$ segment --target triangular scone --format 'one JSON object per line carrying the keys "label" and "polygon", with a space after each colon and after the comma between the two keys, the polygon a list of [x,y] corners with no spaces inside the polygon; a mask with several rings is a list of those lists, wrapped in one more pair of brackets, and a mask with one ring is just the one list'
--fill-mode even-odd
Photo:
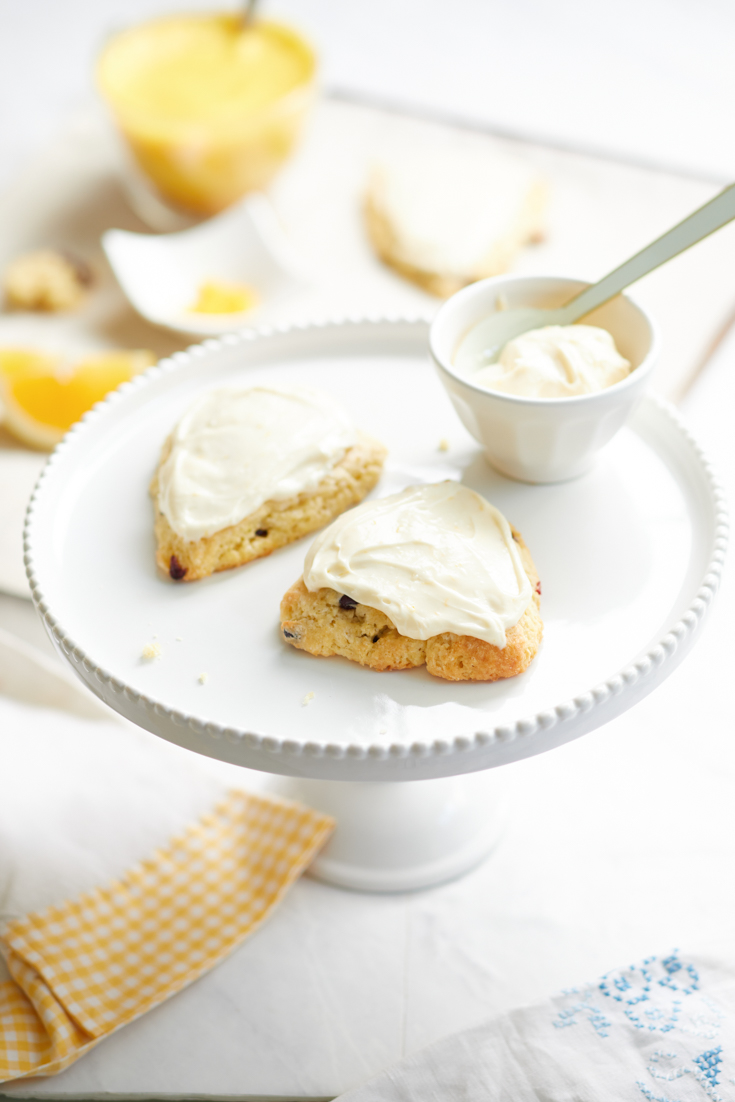
{"label": "triangular scone", "polygon": [[520,159],[466,136],[443,136],[432,142],[398,151],[373,167],[365,201],[365,216],[369,238],[378,256],[398,272],[437,296],[447,297],[471,282],[506,272],[523,246],[544,237],[547,186],[533,168]]}
{"label": "triangular scone", "polygon": [[[493,681],[515,676],[525,671],[537,653],[544,631],[539,609],[541,585],[530,553],[518,531],[509,527],[521,567],[528,581],[528,602],[518,621],[505,631],[505,646],[498,646],[475,636],[445,631],[421,640],[400,632],[389,615],[371,605],[360,603],[336,589],[324,587],[309,592],[302,576],[285,595],[281,604],[281,633],[284,640],[293,646],[319,656],[339,655],[376,670],[401,670],[426,665],[430,674],[453,681],[470,680]],[[418,578],[417,585],[425,584],[424,579]]]}
{"label": "triangular scone", "polygon": [[[166,513],[166,501],[162,489],[162,474],[170,463],[177,429],[165,443],[159,465],[150,488],[155,507],[156,562],[174,580],[194,581],[268,555],[273,551],[323,527],[345,510],[361,501],[378,481],[386,453],[384,446],[365,434],[350,428],[348,423],[345,446],[331,450],[334,461],[321,472],[312,455],[307,457],[310,461],[311,483],[301,492],[283,493],[283,486],[298,485],[298,480],[291,471],[280,481],[281,492],[257,501],[256,506],[232,523],[202,533],[201,518],[190,530],[176,531]],[[293,387],[293,393],[317,394]],[[200,494],[196,491],[189,495],[195,504]],[[283,436],[288,439],[293,435],[284,427]]]}

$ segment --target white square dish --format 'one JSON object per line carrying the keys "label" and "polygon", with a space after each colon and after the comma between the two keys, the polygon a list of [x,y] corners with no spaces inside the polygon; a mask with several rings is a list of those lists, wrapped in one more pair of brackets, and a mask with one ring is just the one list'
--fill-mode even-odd
{"label": "white square dish", "polygon": [[[103,248],[124,293],[141,316],[155,325],[197,336],[212,336],[267,322],[269,311],[281,309],[310,284],[303,265],[295,255],[269,201],[263,195],[254,195],[220,215],[188,229],[168,234],[141,234],[115,229],[108,230],[102,237]],[[195,312],[191,309],[201,285],[210,280],[242,283],[253,287],[260,301],[252,309],[240,313],[210,314]]]}

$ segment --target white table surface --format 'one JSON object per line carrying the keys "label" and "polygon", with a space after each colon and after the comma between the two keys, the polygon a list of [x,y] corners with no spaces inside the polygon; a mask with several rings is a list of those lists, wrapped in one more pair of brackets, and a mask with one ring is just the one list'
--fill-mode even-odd
{"label": "white table surface", "polygon": [[[654,952],[732,942],[735,840],[735,722],[729,697],[735,588],[728,576],[696,651],[662,688],[625,716],[573,745],[503,770],[497,781],[512,791],[512,807],[503,841],[484,866],[458,882],[415,895],[372,898],[301,880],[273,920],[222,965],[179,996],[114,1036],[57,1078],[1,1087],[8,1096],[63,1098],[103,1097],[330,1098],[402,1055],[457,1029]],[[609,43],[605,66],[586,55],[582,76],[571,87],[555,49],[574,51],[576,2],[554,6],[555,20],[534,0],[505,8],[464,0],[451,11],[455,28],[472,27],[446,61],[446,7],[363,5],[360,25],[335,1],[301,0],[299,21],[323,41],[331,83],[432,108],[438,106],[488,124],[682,166],[703,177],[728,174],[735,155],[700,110],[719,101],[735,79],[722,61],[733,13],[711,0],[698,8],[628,0],[591,28]],[[2,12],[0,80],[25,102],[6,127],[0,146],[13,166],[51,133],[71,104],[86,95],[88,61],[106,28],[167,7],[139,0],[93,5],[87,0],[53,6],[33,0]],[[540,150],[562,180],[569,225],[576,205],[586,217],[585,233],[565,241],[566,263],[604,270],[644,231],[648,237],[711,193],[713,184]],[[659,272],[658,313],[665,312],[682,366],[676,386],[705,354],[735,301],[730,246],[724,233],[679,262],[695,266]],[[686,410],[732,487],[735,451],[730,412],[735,406],[735,337],[723,340],[688,399]],[[0,595],[0,625],[47,647],[29,604]],[[59,89],[53,99],[23,73],[52,73]],[[623,102],[616,127],[598,111]],[[641,76],[644,37],[651,69]],[[274,3],[273,11],[295,12],[296,4]],[[613,63],[623,58],[626,79],[621,81]],[[534,80],[523,85],[531,57]],[[469,48],[472,63],[456,64]],[[604,214],[618,198],[615,218]]]}

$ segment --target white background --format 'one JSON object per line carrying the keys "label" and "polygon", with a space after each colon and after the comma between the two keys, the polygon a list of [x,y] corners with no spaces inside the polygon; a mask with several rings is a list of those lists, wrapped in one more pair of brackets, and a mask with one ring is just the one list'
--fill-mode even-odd
{"label": "white background", "polygon": [[[725,0],[562,0],[363,0],[260,0],[267,14],[292,20],[310,36],[320,52],[324,87],[485,125],[497,131],[684,171],[723,182],[735,176],[735,133],[731,124],[735,93],[735,6]],[[92,91],[92,63],[108,33],[162,12],[227,7],[213,0],[4,0],[0,8],[0,184]]]}

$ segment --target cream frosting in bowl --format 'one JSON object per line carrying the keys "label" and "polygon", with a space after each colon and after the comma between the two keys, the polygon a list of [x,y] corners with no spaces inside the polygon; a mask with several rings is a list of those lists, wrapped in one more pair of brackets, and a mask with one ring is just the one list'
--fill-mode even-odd
{"label": "cream frosting in bowl", "polygon": [[448,300],[435,317],[430,334],[430,351],[440,377],[463,424],[483,446],[490,464],[511,478],[538,483],[563,481],[586,472],[598,451],[618,431],[642,395],[658,355],[658,343],[654,325],[646,313],[627,296],[620,295],[586,317],[581,325],[539,328],[510,341],[497,358],[483,353],[482,323],[500,309],[554,308],[563,304],[589,284],[564,277],[500,276],[470,285]]}
{"label": "cream frosting in bowl", "polygon": [[473,348],[475,331],[471,331],[458,347],[454,360],[457,369],[466,372],[467,378],[475,384],[491,391],[537,398],[562,398],[597,392],[615,384],[630,373],[631,365],[618,351],[612,336],[608,331],[597,326],[575,324],[566,326],[554,325],[528,331],[507,342],[496,359],[486,362],[488,358]]}

